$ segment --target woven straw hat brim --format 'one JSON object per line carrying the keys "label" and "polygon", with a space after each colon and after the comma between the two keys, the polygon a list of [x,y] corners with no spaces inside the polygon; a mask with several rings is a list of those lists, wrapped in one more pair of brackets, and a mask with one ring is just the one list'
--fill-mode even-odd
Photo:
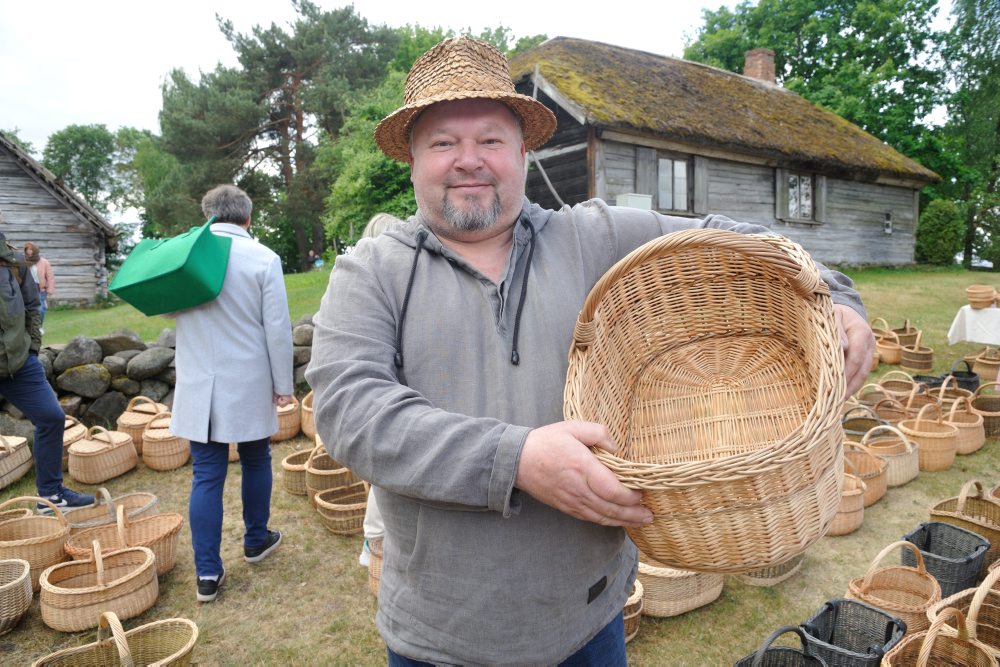
{"label": "woven straw hat brim", "polygon": [[495,100],[506,105],[520,118],[526,150],[533,150],[545,144],[555,131],[557,123],[555,115],[541,103],[528,96],[503,92],[460,91],[425,98],[416,103],[401,107],[380,122],[374,133],[375,142],[384,153],[393,159],[403,162],[409,162],[409,136],[412,125],[419,113],[435,103],[469,99],[484,99]]}

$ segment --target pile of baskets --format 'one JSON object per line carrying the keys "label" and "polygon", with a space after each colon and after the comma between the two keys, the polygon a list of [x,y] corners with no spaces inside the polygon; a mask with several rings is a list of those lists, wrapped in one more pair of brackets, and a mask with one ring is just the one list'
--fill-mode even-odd
{"label": "pile of baskets", "polygon": [[994,286],[984,285],[971,285],[965,289],[969,305],[974,309],[981,309],[989,307],[993,305],[996,298],[996,292]]}

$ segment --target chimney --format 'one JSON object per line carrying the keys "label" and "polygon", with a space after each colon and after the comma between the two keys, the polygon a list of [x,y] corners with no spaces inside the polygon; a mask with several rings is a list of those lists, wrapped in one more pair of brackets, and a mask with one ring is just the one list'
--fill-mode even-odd
{"label": "chimney", "polygon": [[775,67],[774,58],[775,54],[773,50],[766,48],[757,48],[745,52],[744,76],[759,80],[771,84],[775,84]]}

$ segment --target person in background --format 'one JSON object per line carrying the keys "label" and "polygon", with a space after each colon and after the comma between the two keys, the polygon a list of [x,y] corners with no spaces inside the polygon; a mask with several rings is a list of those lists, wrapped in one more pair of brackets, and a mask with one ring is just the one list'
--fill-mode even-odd
{"label": "person in background", "polygon": [[[315,427],[333,457],[373,484],[386,529],[376,625],[387,646],[388,665],[469,664],[626,665],[622,611],[636,573],[638,553],[622,527],[647,525],[653,518],[639,491],[626,488],[589,448],[617,451],[606,427],[596,423],[563,420],[564,385],[573,330],[587,293],[612,265],[635,248],[666,233],[689,228],[717,228],[743,233],[770,233],[767,228],[714,215],[698,220],[608,205],[599,199],[548,211],[525,198],[526,152],[544,145],[556,128],[556,116],[539,101],[515,92],[504,56],[487,43],[461,36],[438,43],[414,63],[404,87],[404,105],[379,123],[374,141],[387,156],[409,164],[418,213],[337,259],[314,324],[313,354],[306,377],[314,391]],[[847,389],[852,392],[863,382],[875,343],[860,300],[847,276],[819,267],[831,294],[844,348]]]}
{"label": "person in background", "polygon": [[55,277],[50,263],[40,253],[40,249],[33,243],[29,242],[24,244],[24,256],[30,267],[31,272],[38,286],[40,302],[40,310],[43,327],[49,299],[55,292]]}
{"label": "person in background", "polygon": [[282,533],[268,528],[272,486],[270,438],[278,429],[276,409],[293,401],[293,361],[290,319],[280,260],[276,254],[250,237],[252,202],[245,192],[232,185],[220,185],[208,192],[201,201],[205,218],[216,216],[210,230],[215,234],[233,239],[222,290],[213,301],[170,315],[176,319],[176,383],[170,432],[190,440],[193,470],[189,515],[197,581],[197,599],[201,602],[214,602],[226,575],[220,553],[223,517],[223,490],[228,468],[228,442],[237,442],[241,465],[245,560],[250,563],[261,562],[281,544]]}

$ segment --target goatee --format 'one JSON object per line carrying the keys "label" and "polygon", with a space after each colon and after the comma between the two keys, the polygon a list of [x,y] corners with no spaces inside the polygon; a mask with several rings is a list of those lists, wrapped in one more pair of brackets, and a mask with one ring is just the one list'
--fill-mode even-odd
{"label": "goatee", "polygon": [[447,223],[455,229],[463,231],[478,231],[488,229],[495,225],[501,214],[502,208],[499,196],[496,192],[489,206],[480,206],[473,197],[466,199],[466,208],[460,208],[453,205],[445,194],[443,201],[442,214]]}

